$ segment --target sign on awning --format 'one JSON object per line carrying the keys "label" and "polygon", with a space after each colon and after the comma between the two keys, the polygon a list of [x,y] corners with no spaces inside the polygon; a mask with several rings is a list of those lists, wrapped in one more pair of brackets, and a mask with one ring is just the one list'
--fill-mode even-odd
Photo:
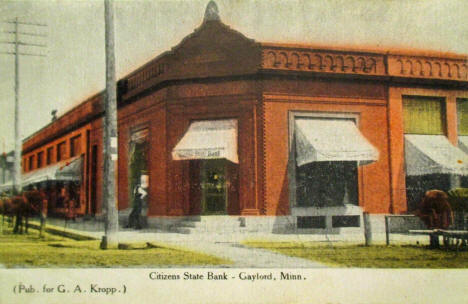
{"label": "sign on awning", "polygon": [[354,121],[346,119],[312,118],[296,118],[295,124],[296,160],[298,167],[312,162],[329,161],[357,161],[361,165],[370,163],[378,160],[379,154],[378,150],[361,134]]}
{"label": "sign on awning", "polygon": [[459,136],[458,139],[458,145],[461,150],[468,154],[468,136]]}
{"label": "sign on awning", "polygon": [[214,159],[220,159],[224,158],[238,164],[237,141],[237,120],[230,119],[228,120],[217,120],[195,121],[191,123],[188,129],[182,138],[175,147],[172,152],[172,156],[174,160]]}
{"label": "sign on awning", "polygon": [[22,179],[22,185],[25,186],[46,181],[80,181],[81,177],[82,159],[81,157],[77,157],[66,161],[58,163],[23,174]]}
{"label": "sign on awning", "polygon": [[406,175],[411,176],[416,176],[434,174],[443,174],[468,175],[468,155],[458,148],[452,145],[444,135],[412,135],[405,135],[405,151]]}

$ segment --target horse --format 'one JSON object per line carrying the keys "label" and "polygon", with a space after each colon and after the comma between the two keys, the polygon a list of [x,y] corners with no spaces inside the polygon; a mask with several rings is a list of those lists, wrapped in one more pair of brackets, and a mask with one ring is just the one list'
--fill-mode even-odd
{"label": "horse", "polygon": [[[417,216],[424,222],[428,229],[447,229],[453,224],[454,220],[453,212],[448,200],[448,195],[444,191],[438,190],[428,190],[425,194],[420,203],[419,208],[415,211],[415,215]],[[431,234],[430,237],[430,246],[433,248],[439,248],[439,236]],[[444,238],[444,244],[446,241]]]}
{"label": "horse", "polygon": [[448,200],[448,195],[444,191],[438,190],[428,190],[425,194],[420,203],[418,210],[416,210],[416,215],[419,216],[429,229],[446,229],[453,224],[453,212]]}
{"label": "horse", "polygon": [[[12,207],[12,203],[10,198],[6,196],[2,196],[4,197],[0,197],[0,212],[2,215],[2,222],[1,227],[3,228],[4,223],[5,221],[5,217],[13,217],[14,215]],[[12,221],[9,222],[10,226],[12,226]]]}
{"label": "horse", "polygon": [[[27,191],[23,192],[23,196],[26,200],[28,204],[28,208],[24,215],[26,219],[26,224],[29,217],[39,214],[41,221],[40,231],[40,235],[42,235],[42,232],[45,225],[45,220],[47,216],[47,204],[48,202],[47,197],[44,191],[38,190]],[[27,231],[27,223],[26,225],[26,233]]]}
{"label": "horse", "polygon": [[[26,234],[28,231],[28,217],[30,212],[29,209],[30,207],[24,195],[16,195],[11,198],[11,205],[12,209],[11,211],[12,213],[16,218],[13,230],[13,233],[21,233],[25,230]],[[25,224],[23,224],[23,219],[25,219]]]}

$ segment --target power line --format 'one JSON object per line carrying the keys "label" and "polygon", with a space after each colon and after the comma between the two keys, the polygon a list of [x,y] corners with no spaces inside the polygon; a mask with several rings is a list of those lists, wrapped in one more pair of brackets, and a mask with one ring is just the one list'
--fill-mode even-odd
{"label": "power line", "polygon": [[[26,53],[20,52],[22,53],[18,53],[18,55],[25,56],[32,56],[43,57],[47,57],[47,56],[43,54],[38,54]],[[16,55],[16,53],[14,52],[0,52],[0,54]]]}
{"label": "power line", "polygon": [[7,21],[3,23],[14,24],[14,30],[9,32],[10,34],[14,34],[14,40],[10,40],[0,41],[1,44],[10,44],[14,45],[14,51],[6,51],[0,52],[0,54],[15,55],[15,113],[14,111],[15,121],[14,131],[15,137],[14,162],[13,171],[13,189],[16,193],[21,191],[21,171],[22,145],[20,128],[21,126],[20,121],[20,108],[19,91],[20,87],[19,68],[19,62],[20,56],[28,56],[47,57],[42,54],[36,54],[32,52],[26,52],[20,51],[20,47],[38,47],[42,48],[47,47],[47,45],[38,43],[31,43],[20,41],[19,37],[20,33],[28,33],[30,35],[35,35],[37,34],[26,32],[20,32],[19,27],[21,25],[25,25],[30,27],[39,26],[43,27],[48,26],[45,24],[19,21],[17,16],[14,21]]}
{"label": "power line", "polygon": [[0,43],[7,44],[16,44],[26,46],[31,46],[42,47],[46,47],[48,46],[44,44],[28,43],[20,41],[12,41],[14,42],[6,41],[0,41]]}
{"label": "power line", "polygon": [[[40,37],[47,37],[47,35],[46,34],[42,34],[26,32],[18,32],[19,35],[37,36]],[[16,32],[14,31],[0,31],[3,33],[12,34],[16,34]]]}
{"label": "power line", "polygon": [[14,20],[16,21],[6,21],[3,23],[17,24],[22,25],[26,25],[41,26],[46,27],[47,25],[48,24],[37,23],[25,22]]}

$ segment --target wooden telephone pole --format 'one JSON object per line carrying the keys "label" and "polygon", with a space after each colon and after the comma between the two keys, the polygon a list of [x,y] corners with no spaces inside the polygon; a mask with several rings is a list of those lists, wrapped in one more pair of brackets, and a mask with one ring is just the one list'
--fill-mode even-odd
{"label": "wooden telephone pole", "polygon": [[104,134],[104,144],[103,151],[104,163],[103,186],[103,203],[106,211],[105,216],[105,235],[102,240],[101,245],[101,249],[114,248],[118,246],[118,215],[116,193],[116,168],[118,155],[117,124],[116,76],[115,71],[114,34],[114,26],[113,15],[114,13],[113,0],[104,0],[105,8],[105,40],[106,62],[106,88],[105,99]]}
{"label": "wooden telephone pole", "polygon": [[[20,46],[33,47],[38,47],[42,48],[47,46],[44,44],[27,42],[22,40],[27,37],[44,37],[47,35],[28,31],[32,28],[36,29],[39,27],[43,27],[48,26],[45,24],[26,22],[21,21],[16,17],[14,20],[5,22],[5,23],[14,25],[14,29],[9,31],[1,31],[4,33],[14,35],[14,39],[9,39],[5,41],[0,41],[0,43],[14,45],[14,50],[12,51],[0,52],[0,54],[15,55],[15,92],[14,131],[15,141],[13,175],[13,191],[17,193],[21,192],[22,187],[21,182],[21,169],[22,147],[21,130],[20,103],[19,94],[20,84],[19,71],[20,73],[19,64],[20,56],[34,56],[45,57],[45,55],[32,52],[24,52],[20,51]],[[26,29],[19,29],[20,26]]]}

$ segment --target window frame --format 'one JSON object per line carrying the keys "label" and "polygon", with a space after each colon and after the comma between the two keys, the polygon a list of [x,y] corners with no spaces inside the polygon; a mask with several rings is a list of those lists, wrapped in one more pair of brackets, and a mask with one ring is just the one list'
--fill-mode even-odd
{"label": "window frame", "polygon": [[[353,120],[359,130],[360,118],[360,112],[329,112],[307,111],[294,110],[292,111],[288,111],[288,153],[287,157],[288,161],[287,169],[287,173],[289,189],[289,204],[291,208],[321,208],[323,207],[309,206],[300,206],[297,201],[296,162],[294,138],[295,128],[295,120],[302,118],[310,118],[312,119],[316,118]],[[362,199],[361,194],[363,191],[362,177],[359,165],[357,168],[357,204],[354,206],[359,206]]]}
{"label": "window frame", "polygon": [[[417,95],[402,94],[401,98],[402,108],[402,124],[403,134],[407,134],[430,135],[442,135],[447,136],[448,131],[447,128],[448,124],[447,119],[447,98],[443,96],[431,96],[423,95],[425,96]],[[422,103],[425,101],[420,101],[425,99],[429,101],[438,101],[440,104],[440,119],[441,129],[442,129],[441,133],[416,132],[407,132],[405,124],[405,98],[415,100],[420,100],[416,102],[420,102]]]}
{"label": "window frame", "polygon": [[[61,141],[63,142],[59,142],[56,146],[56,161],[58,162],[63,160],[66,159],[66,155],[65,157],[66,151],[66,141]],[[64,152],[62,156],[62,154],[61,147],[64,146]]]}
{"label": "window frame", "polygon": [[[468,132],[465,134],[461,134],[461,114],[461,105],[462,103],[466,103],[468,106],[468,97],[456,97],[456,105],[457,123],[457,136],[468,136]],[[465,133],[464,131],[463,133]],[[468,124],[468,121],[467,122]]]}
{"label": "window frame", "polygon": [[53,156],[54,150],[54,146],[51,146],[46,148],[46,165],[49,165],[53,163]]}
{"label": "window frame", "polygon": [[44,165],[44,151],[41,151],[37,153],[36,160],[36,168],[42,168]]}
{"label": "window frame", "polygon": [[81,134],[78,134],[78,135],[71,137],[69,141],[69,145],[70,157],[73,157],[81,154],[82,153],[81,148]]}

